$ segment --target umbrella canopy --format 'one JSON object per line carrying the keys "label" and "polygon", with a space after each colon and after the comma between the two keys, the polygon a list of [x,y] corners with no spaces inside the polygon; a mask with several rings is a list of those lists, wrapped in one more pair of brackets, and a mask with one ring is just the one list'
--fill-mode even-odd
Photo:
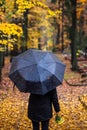
{"label": "umbrella canopy", "polygon": [[9,74],[9,77],[15,84],[21,92],[29,92],[35,94],[39,94],[43,95],[50,91],[62,83],[64,75],[65,67],[65,65],[51,52],[44,51],[32,49],[30,49],[25,52],[19,55],[14,58],[13,58]]}

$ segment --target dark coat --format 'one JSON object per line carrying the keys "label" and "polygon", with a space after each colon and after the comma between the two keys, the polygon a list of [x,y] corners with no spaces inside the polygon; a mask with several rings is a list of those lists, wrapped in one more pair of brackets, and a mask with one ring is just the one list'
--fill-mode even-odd
{"label": "dark coat", "polygon": [[28,110],[28,116],[31,120],[36,121],[44,121],[50,119],[52,116],[52,104],[53,104],[55,111],[58,112],[60,111],[60,107],[59,106],[57,94],[56,89],[53,90],[48,93],[44,95],[39,95],[31,94],[29,99]]}

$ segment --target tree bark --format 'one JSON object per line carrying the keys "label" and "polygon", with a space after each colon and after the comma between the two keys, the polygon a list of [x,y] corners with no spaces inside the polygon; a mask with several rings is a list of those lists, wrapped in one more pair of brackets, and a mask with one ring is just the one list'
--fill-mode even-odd
{"label": "tree bark", "polygon": [[76,71],[78,68],[76,54],[76,24],[77,20],[76,11],[76,7],[77,3],[76,0],[71,0],[72,12],[71,11],[72,15],[72,24],[70,34],[71,32],[71,62],[72,68],[70,68],[74,71]]}
{"label": "tree bark", "polygon": [[28,35],[28,11],[27,9],[25,13],[24,11],[24,20],[22,25],[23,33],[23,45],[26,51],[27,47]]}
{"label": "tree bark", "polygon": [[61,39],[62,45],[61,51],[63,54],[64,48],[64,2],[62,2],[62,30],[61,35],[62,41]]}
{"label": "tree bark", "polygon": [[[59,44],[60,42],[60,24],[58,22],[57,29],[57,35],[56,40],[56,44]],[[60,11],[60,0],[58,0],[58,8]]]}

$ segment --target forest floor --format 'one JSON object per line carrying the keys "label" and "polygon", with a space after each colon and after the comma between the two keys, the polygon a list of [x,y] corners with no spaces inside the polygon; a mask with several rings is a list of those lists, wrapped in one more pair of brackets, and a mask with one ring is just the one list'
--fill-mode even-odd
{"label": "forest floor", "polygon": [[[64,58],[63,54],[56,54],[66,65],[66,67],[63,84],[57,87],[58,96],[61,110],[58,114],[66,120],[61,124],[57,124],[55,121],[55,113],[53,109],[53,116],[51,120],[50,121],[49,130],[87,130],[87,85],[83,85],[81,82],[81,75],[77,72],[72,72],[70,68],[71,67],[70,62],[70,61],[64,59]],[[2,81],[0,84],[0,130],[32,130],[32,125],[30,120],[28,119],[27,114],[27,108],[28,104],[29,94],[19,92],[19,91],[16,87],[13,91],[13,84],[8,77],[8,75],[10,67],[10,61],[9,57],[6,57],[5,60],[5,65],[2,71]],[[82,65],[83,61],[78,64]],[[68,85],[65,79],[67,80],[69,84]],[[81,85],[76,85],[75,87],[75,84],[79,84]]]}

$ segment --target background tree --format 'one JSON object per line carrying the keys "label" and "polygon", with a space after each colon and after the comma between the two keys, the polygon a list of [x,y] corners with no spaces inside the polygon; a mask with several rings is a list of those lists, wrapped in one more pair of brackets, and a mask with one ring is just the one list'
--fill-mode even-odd
{"label": "background tree", "polygon": [[77,4],[76,0],[71,0],[71,4],[72,10],[71,14],[72,18],[72,22],[70,34],[71,36],[71,60],[72,70],[77,70],[78,69],[76,55],[76,33],[77,29],[76,31],[76,26],[77,22],[76,24],[77,20],[77,16],[76,11]]}
{"label": "background tree", "polygon": [[78,13],[77,18],[77,38],[78,36],[77,43],[78,45],[77,46],[78,48],[84,50],[87,46],[86,42],[87,44],[87,36],[86,29],[87,31],[87,26],[86,22],[87,16],[86,17],[87,13],[86,14],[87,10],[87,1],[85,0],[77,0],[77,15]]}
{"label": "background tree", "polygon": [[[86,1],[84,0],[70,0],[72,1],[66,0],[65,3],[65,4],[67,8],[66,7],[66,12],[65,12],[69,22],[68,29],[69,27],[68,31],[69,29],[69,34],[71,42],[70,46],[71,48],[71,60],[72,70],[78,70],[77,60],[76,53],[78,48],[77,43],[78,37],[77,36],[78,32],[77,34],[78,30],[78,24],[77,24],[79,20],[80,15],[81,17],[81,13],[83,9],[82,7],[84,6],[82,6],[84,2],[86,5]],[[79,3],[80,1],[80,5],[78,8]]]}

